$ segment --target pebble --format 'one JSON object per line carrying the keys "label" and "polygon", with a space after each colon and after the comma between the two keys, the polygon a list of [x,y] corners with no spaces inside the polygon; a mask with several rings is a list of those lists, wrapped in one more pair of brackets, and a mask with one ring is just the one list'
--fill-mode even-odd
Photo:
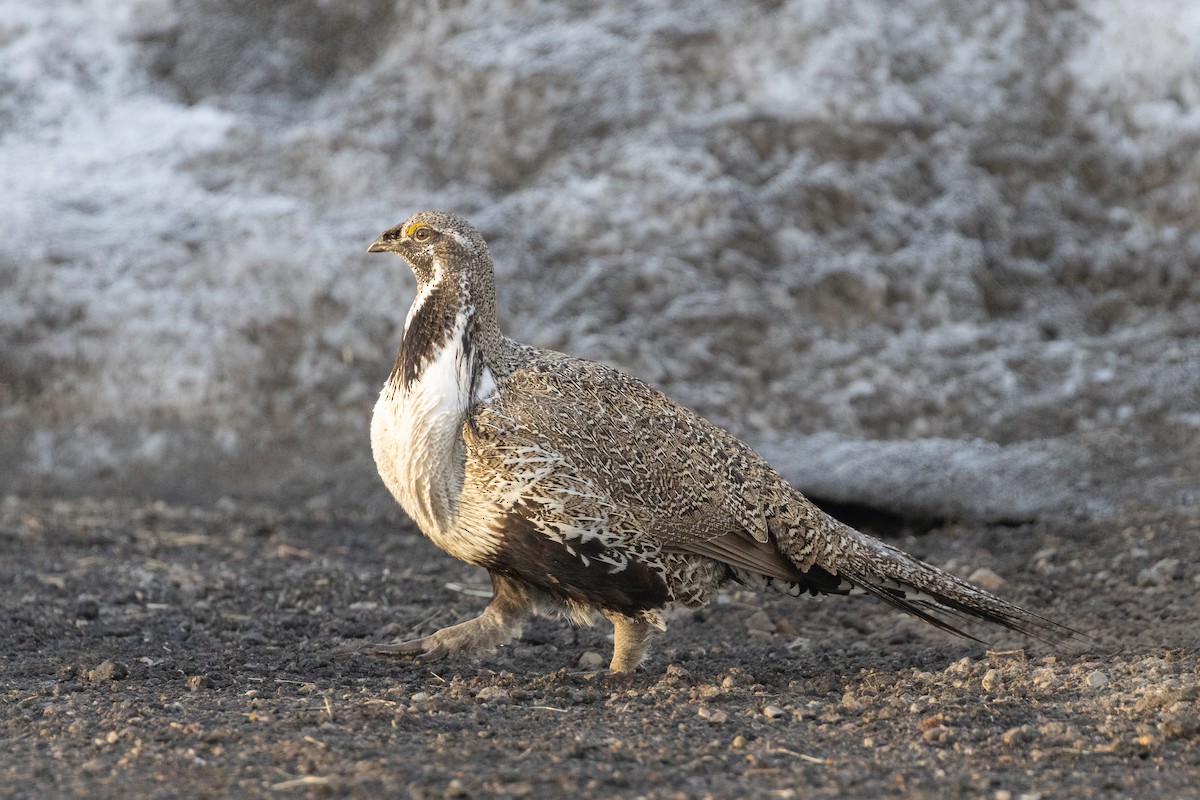
{"label": "pebble", "polygon": [[1005,580],[998,574],[992,570],[987,568],[981,568],[976,570],[968,577],[968,581],[980,587],[990,591],[996,591],[1003,587]]}
{"label": "pebble", "polygon": [[1078,746],[1082,738],[1080,731],[1072,724],[1060,721],[1055,721],[1042,724],[1037,729],[1037,740],[1040,745],[1051,746]]}
{"label": "pebble", "polygon": [[100,609],[99,604],[96,599],[88,597],[80,597],[77,601],[75,612],[76,619],[89,620],[97,620],[100,615]]}
{"label": "pebble", "polygon": [[786,712],[780,707],[773,705],[767,705],[763,710],[763,715],[770,719],[772,719],[783,716]]}
{"label": "pebble", "polygon": [[700,717],[705,719],[711,724],[722,724],[727,722],[729,718],[727,712],[720,710],[714,710],[702,705],[697,712]]}
{"label": "pebble", "polygon": [[1164,715],[1159,724],[1160,729],[1165,739],[1192,739],[1200,732],[1200,716],[1193,713],[1182,712]]}
{"label": "pebble", "polygon": [[483,702],[490,702],[506,704],[511,701],[511,696],[506,690],[498,686],[489,686],[481,689],[476,695],[477,700]]}
{"label": "pebble", "polygon": [[999,671],[993,668],[986,671],[981,680],[981,686],[983,690],[991,692],[997,690],[1002,684],[1002,680]]}
{"label": "pebble", "polygon": [[924,741],[931,743],[950,743],[953,739],[953,730],[947,726],[940,725],[923,730],[921,735]]}
{"label": "pebble", "polygon": [[127,667],[120,663],[110,660],[106,660],[96,667],[87,673],[89,681],[96,683],[121,680],[127,677],[129,673]]}
{"label": "pebble", "polygon": [[759,610],[746,619],[746,627],[751,631],[756,631],[765,633],[774,634],[776,629],[775,623],[771,619],[765,611]]}
{"label": "pebble", "polygon": [[1001,740],[1004,744],[1009,746],[1027,741],[1030,738],[1027,726],[1019,726],[1008,729],[1001,737]]}
{"label": "pebble", "polygon": [[1096,670],[1089,673],[1086,677],[1087,686],[1093,689],[1099,689],[1105,687],[1109,682],[1108,676],[1102,671]]}
{"label": "pebble", "polygon": [[683,667],[676,664],[669,664],[665,671],[665,677],[669,678],[686,679],[690,677],[690,673]]}
{"label": "pebble", "polygon": [[1137,586],[1145,588],[1162,586],[1172,582],[1179,567],[1179,559],[1167,558],[1159,561],[1150,567],[1139,571],[1137,578]]}
{"label": "pebble", "polygon": [[605,659],[601,654],[595,651],[586,651],[579,657],[578,665],[584,669],[597,669],[602,668],[605,664]]}
{"label": "pebble", "polygon": [[421,703],[429,700],[431,696],[430,693],[422,691],[414,694],[410,697],[410,702],[415,703]]}

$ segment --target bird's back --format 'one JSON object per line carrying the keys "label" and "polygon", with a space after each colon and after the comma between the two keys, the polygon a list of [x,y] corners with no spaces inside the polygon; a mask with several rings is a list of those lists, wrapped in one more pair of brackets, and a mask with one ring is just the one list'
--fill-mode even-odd
{"label": "bird's back", "polygon": [[760,498],[787,485],[760,457],[730,434],[636,378],[600,363],[542,350],[506,376],[493,403],[480,406],[474,419],[476,427],[494,437],[515,436],[561,455],[569,469],[613,505],[627,510],[658,545],[672,549],[746,528],[765,538],[766,524]]}

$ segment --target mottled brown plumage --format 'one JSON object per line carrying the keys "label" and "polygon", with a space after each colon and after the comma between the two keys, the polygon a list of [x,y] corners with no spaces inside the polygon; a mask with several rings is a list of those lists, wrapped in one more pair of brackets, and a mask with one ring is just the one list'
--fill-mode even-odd
{"label": "mottled brown plumage", "polygon": [[617,633],[611,669],[628,672],[640,663],[666,604],[702,605],[728,580],[792,594],[866,592],[949,631],[963,633],[946,619],[973,618],[1038,636],[1058,636],[1064,629],[828,517],[782,479],[759,455],[731,435],[637,379],[604,365],[513,342],[501,334],[495,318],[493,265],[482,237],[465,221],[447,213],[423,212],[381,235],[369,251],[391,251],[408,260],[418,280],[418,295],[408,316],[396,365],[381,395],[372,420],[372,447],[382,478],[411,517],[434,542],[454,556],[488,569],[496,591],[481,616],[415,641],[373,646],[370,652],[434,657],[485,652],[518,636],[529,611],[561,611],[580,621],[599,611],[613,621]]}

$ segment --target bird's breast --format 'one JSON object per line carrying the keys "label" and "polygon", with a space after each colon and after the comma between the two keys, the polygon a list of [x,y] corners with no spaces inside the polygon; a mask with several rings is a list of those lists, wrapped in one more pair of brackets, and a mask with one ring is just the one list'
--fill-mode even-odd
{"label": "bird's breast", "polygon": [[385,385],[374,408],[371,425],[372,450],[379,474],[394,497],[418,526],[434,543],[454,556],[472,563],[481,563],[495,545],[460,524],[466,451],[461,432],[472,403],[470,357],[459,328],[444,345],[424,360],[424,368],[408,385],[396,372]]}

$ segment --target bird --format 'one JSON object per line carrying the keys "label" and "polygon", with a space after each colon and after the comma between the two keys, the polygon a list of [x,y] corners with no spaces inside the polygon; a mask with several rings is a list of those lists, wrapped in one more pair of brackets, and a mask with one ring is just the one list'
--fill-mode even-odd
{"label": "bird", "polygon": [[1073,632],[824,514],[741,440],[646,383],[611,366],[515,341],[502,333],[497,319],[495,273],[486,240],[468,221],[452,213],[424,211],[385,231],[367,248],[369,253],[394,253],[409,264],[418,290],[406,317],[397,356],[372,413],[370,432],[373,457],[382,481],[423,534],[449,555],[489,572],[493,596],[479,615],[419,638],[366,645],[361,652],[420,660],[481,657],[518,638],[531,615],[561,616],[582,625],[604,615],[613,625],[612,674],[638,670],[670,606],[701,607],[728,584],[795,595],[867,594],[951,633],[980,641],[960,625],[969,619],[1054,642]]}

